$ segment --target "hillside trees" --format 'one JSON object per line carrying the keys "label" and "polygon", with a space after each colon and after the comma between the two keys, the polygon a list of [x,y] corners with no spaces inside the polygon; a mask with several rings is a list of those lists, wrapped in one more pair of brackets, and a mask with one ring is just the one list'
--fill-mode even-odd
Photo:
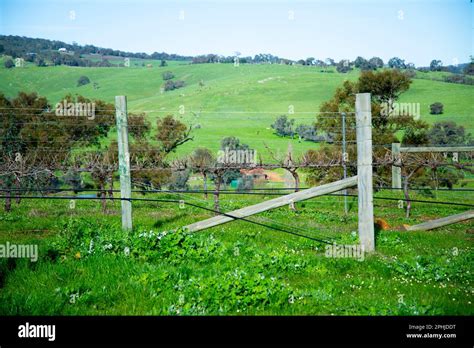
{"label": "hillside trees", "polygon": [[430,70],[433,71],[441,71],[443,66],[441,60],[437,60],[435,59],[431,61],[430,66]]}
{"label": "hillside trees", "polygon": [[406,67],[405,61],[402,59],[398,57],[393,57],[388,61],[388,65],[390,68],[401,69],[405,69]]}
{"label": "hillside trees", "polygon": [[[10,100],[0,94],[1,119],[0,136],[0,185],[6,189],[14,187],[24,189],[36,187],[49,187],[56,182],[55,177],[55,171],[60,170],[70,159],[71,149],[100,143],[99,139],[106,136],[113,121],[112,105],[99,101],[95,101],[96,108],[94,120],[85,117],[71,116],[58,116],[44,97],[40,97],[35,93],[28,94],[21,91],[18,96]],[[91,102],[79,95],[76,100]],[[10,208],[8,198],[5,207],[8,212]],[[66,100],[73,100],[70,95]],[[20,198],[18,193],[17,203]],[[8,190],[7,195],[12,194]]]}
{"label": "hillside trees", "polygon": [[383,68],[384,64],[383,60],[381,58],[377,57],[373,57],[369,60],[369,64],[375,69]]}
{"label": "hillside trees", "polygon": [[342,73],[346,73],[352,70],[353,70],[348,60],[344,59],[344,60],[339,61],[336,66],[336,68],[337,72]]}
{"label": "hillside trees", "polygon": [[282,136],[288,136],[293,137],[295,133],[293,128],[295,120],[294,119],[290,119],[285,115],[280,115],[271,126],[275,131],[277,135]]}
{"label": "hillside trees", "polygon": [[[371,93],[372,103],[373,144],[390,144],[398,141],[396,133],[402,130],[406,131],[413,128],[418,129],[426,128],[427,124],[421,121],[417,121],[410,115],[393,117],[390,113],[386,114],[382,113],[382,103],[392,103],[397,100],[401,93],[408,90],[411,81],[405,74],[397,70],[387,70],[376,72],[368,71],[362,73],[357,82],[345,81],[341,87],[337,88],[333,97],[322,105],[320,109],[326,115],[317,119],[316,126],[318,130],[326,132],[335,142],[334,150],[326,149],[321,151],[334,151],[332,158],[339,158],[341,153],[342,130],[342,122],[341,111],[346,113],[347,132],[346,137],[348,144],[347,150],[348,162],[348,170],[351,176],[357,172],[355,163],[356,153],[355,143],[356,139],[354,110],[356,93]],[[314,178],[322,178],[326,181],[342,178],[342,171],[340,167],[332,167],[323,169],[309,169],[310,175]],[[383,158],[387,153],[390,145],[374,147],[374,155]],[[381,179],[385,173],[383,167],[378,167],[377,173]],[[315,156],[307,154],[309,159]]]}

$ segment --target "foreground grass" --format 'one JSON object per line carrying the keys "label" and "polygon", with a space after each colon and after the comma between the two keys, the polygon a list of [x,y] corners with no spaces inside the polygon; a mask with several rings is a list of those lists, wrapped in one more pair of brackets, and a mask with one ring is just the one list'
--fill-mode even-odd
{"label": "foreground grass", "polygon": [[[362,260],[324,257],[325,244],[243,222],[234,222],[191,235],[178,231],[165,236],[157,234],[210,216],[209,212],[188,206],[181,210],[175,204],[134,202],[134,231],[128,234],[120,230],[119,202],[109,203],[109,214],[101,214],[97,201],[77,201],[76,209],[70,209],[68,201],[24,200],[11,214],[0,213],[0,243],[39,243],[39,261],[5,259],[1,261],[0,314],[7,315],[95,315],[266,315],[424,315],[473,315],[473,222],[466,222],[427,232],[396,232],[396,227],[404,223],[412,224],[433,218],[462,212],[468,208],[414,203],[412,217],[406,220],[403,209],[397,209],[397,202],[376,200],[375,215],[384,219],[392,226],[388,231],[377,231],[377,251]],[[322,197],[298,205],[296,213],[283,208],[261,214],[252,220],[276,226],[296,225],[302,234],[336,241],[341,244],[357,244],[357,236],[351,232],[357,229],[357,202],[350,199],[350,216],[344,216],[340,197]],[[265,198],[228,195],[222,199],[225,211],[260,201]],[[463,202],[474,204],[474,197],[462,193],[441,192],[434,197],[418,194],[414,199],[458,201],[461,194]],[[166,195],[205,206],[212,206],[202,195]],[[401,194],[383,191],[376,196],[399,198]]]}

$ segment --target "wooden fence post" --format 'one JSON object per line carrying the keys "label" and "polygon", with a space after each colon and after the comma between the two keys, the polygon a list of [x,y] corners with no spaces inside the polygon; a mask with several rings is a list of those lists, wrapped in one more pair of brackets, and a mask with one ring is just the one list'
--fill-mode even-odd
{"label": "wooden fence post", "polygon": [[[392,188],[400,189],[402,188],[401,171],[401,167],[392,165]],[[401,158],[400,143],[392,143],[392,158],[396,165],[401,163]]]}
{"label": "wooden fence post", "polygon": [[360,242],[366,252],[370,252],[375,250],[374,232],[373,199],[372,158],[372,132],[371,109],[371,98],[370,93],[360,93],[356,95],[356,119],[357,149],[358,205],[358,227]]}
{"label": "wooden fence post", "polygon": [[128,139],[127,105],[126,96],[115,96],[116,119],[116,123],[118,135],[117,139],[118,143],[119,170],[120,176],[121,207],[122,215],[122,228],[125,230],[132,230],[132,209],[130,200],[122,200],[125,199],[131,198],[131,185],[130,162]]}

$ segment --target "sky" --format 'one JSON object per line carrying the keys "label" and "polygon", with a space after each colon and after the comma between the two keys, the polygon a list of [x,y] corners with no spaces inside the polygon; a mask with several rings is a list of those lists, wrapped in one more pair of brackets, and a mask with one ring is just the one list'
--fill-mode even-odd
{"label": "sky", "polygon": [[398,56],[418,66],[427,66],[432,59],[440,59],[446,65],[468,62],[474,46],[473,33],[474,4],[469,0],[304,0],[297,1],[281,0],[154,0],[0,0],[0,34],[25,36],[59,40],[69,43],[87,44],[133,52],[162,52],[192,55],[212,53],[232,56],[239,52],[244,56],[267,53],[290,59],[302,59],[313,57],[324,60],[327,56],[336,60],[378,56],[386,62],[391,57]]}

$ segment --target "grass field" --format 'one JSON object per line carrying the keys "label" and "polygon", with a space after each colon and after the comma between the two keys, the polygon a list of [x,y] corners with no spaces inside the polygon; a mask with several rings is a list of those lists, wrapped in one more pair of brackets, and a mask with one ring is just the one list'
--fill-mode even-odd
{"label": "grass field", "polygon": [[[154,123],[157,118],[170,114],[181,117],[186,123],[201,126],[194,130],[194,141],[179,147],[178,154],[187,154],[196,146],[205,146],[217,152],[221,138],[232,135],[239,138],[264,157],[268,156],[265,145],[284,152],[291,141],[295,153],[299,154],[311,148],[317,148],[318,144],[278,137],[270,126],[279,115],[286,114],[295,119],[297,123],[310,124],[314,122],[320,105],[331,97],[337,87],[346,79],[356,80],[360,72],[354,70],[347,74],[340,74],[334,71],[322,73],[320,68],[301,66],[273,65],[252,65],[242,64],[235,68],[232,64],[188,64],[184,62],[169,62],[169,66],[161,68],[156,67],[146,68],[132,60],[131,68],[82,68],[62,66],[41,68],[29,65],[23,68],[0,69],[0,91],[9,96],[14,96],[20,91],[35,91],[44,96],[53,103],[60,101],[67,93],[78,94],[94,99],[101,99],[113,104],[115,95],[127,95],[129,112],[146,111],[149,118]],[[428,80],[414,79],[409,91],[401,96],[400,102],[421,103],[421,118],[431,123],[440,120],[454,120],[474,134],[474,123],[472,119],[474,112],[474,86],[461,85]],[[163,71],[172,71],[177,79],[186,81],[186,86],[182,89],[161,93],[163,82],[162,75]],[[429,115],[429,105],[437,101],[442,102],[445,110],[443,115]],[[94,90],[93,83],[76,88],[77,79],[84,74],[100,87]],[[184,114],[179,113],[180,107],[184,108]],[[294,114],[289,114],[290,107],[294,110]]]}
{"label": "grass field", "polygon": [[[396,201],[376,201],[374,216],[384,218],[390,225],[390,230],[377,232],[377,252],[361,260],[325,257],[325,244],[243,222],[234,222],[189,236],[170,234],[158,241],[157,234],[211,216],[208,212],[188,206],[180,210],[176,204],[133,202],[135,230],[129,234],[120,231],[120,202],[109,203],[109,214],[99,214],[99,202],[79,201],[74,209],[70,209],[69,201],[24,201],[10,214],[0,213],[0,243],[39,243],[39,261],[9,259],[1,261],[0,315],[77,315],[81,314],[144,315],[168,314],[173,315],[207,314],[216,315],[268,314],[277,315],[449,315],[473,315],[474,294],[472,269],[474,265],[472,243],[474,223],[468,222],[426,232],[396,232],[396,227],[404,223],[410,224],[464,211],[464,207],[414,203],[412,219],[405,219],[403,209],[398,209]],[[261,214],[251,220],[273,225],[290,223],[305,231],[300,233],[343,244],[357,244],[357,236],[351,232],[357,230],[357,203],[350,199],[349,217],[344,217],[341,197],[321,197],[298,205],[296,213],[286,207]],[[225,211],[270,198],[227,195],[222,200]],[[461,196],[466,203],[474,204],[474,195],[452,192],[439,192],[436,200],[458,201]],[[159,198],[182,199],[203,206],[212,206],[200,195],[160,195]],[[375,196],[399,198],[401,194],[383,191]],[[431,200],[435,198],[419,194],[412,198]]]}

